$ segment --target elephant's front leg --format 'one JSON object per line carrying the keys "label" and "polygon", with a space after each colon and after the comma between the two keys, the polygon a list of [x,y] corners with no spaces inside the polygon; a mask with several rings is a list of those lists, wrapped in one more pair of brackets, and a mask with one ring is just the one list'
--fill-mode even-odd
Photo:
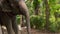
{"label": "elephant's front leg", "polygon": [[7,29],[8,33],[9,34],[14,34],[12,27],[12,22],[8,15],[3,13],[3,15],[1,15],[1,20],[3,21],[3,25],[4,23]]}
{"label": "elephant's front leg", "polygon": [[0,27],[0,34],[2,34],[1,24]]}
{"label": "elephant's front leg", "polygon": [[13,31],[12,27],[12,23],[11,20],[7,20],[7,25],[6,25],[8,33],[9,34],[14,34]]}
{"label": "elephant's front leg", "polygon": [[18,27],[17,23],[16,16],[12,16],[11,18],[12,22],[12,26],[15,33],[16,34],[18,34]]}

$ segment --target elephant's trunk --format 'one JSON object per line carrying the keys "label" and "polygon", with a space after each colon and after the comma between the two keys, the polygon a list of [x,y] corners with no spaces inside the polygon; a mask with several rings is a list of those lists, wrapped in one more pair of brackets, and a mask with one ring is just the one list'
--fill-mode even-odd
{"label": "elephant's trunk", "polygon": [[31,30],[30,27],[30,18],[29,14],[28,9],[24,1],[22,0],[20,1],[19,1],[20,13],[26,17],[26,18],[27,30],[28,33],[26,34],[28,34],[32,33],[29,31]]}
{"label": "elephant's trunk", "polygon": [[26,18],[27,30],[28,34],[31,34],[30,29],[31,31],[30,26],[30,20],[29,13],[26,13]]}

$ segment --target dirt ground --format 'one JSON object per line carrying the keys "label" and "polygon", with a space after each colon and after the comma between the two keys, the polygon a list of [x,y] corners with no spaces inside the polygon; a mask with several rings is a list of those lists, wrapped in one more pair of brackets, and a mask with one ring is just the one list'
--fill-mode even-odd
{"label": "dirt ground", "polygon": [[[49,32],[47,33],[47,31],[42,31],[34,29],[31,29],[31,34],[56,34],[60,34],[60,33],[53,33]],[[19,30],[19,34],[27,34],[26,28],[22,28],[22,31]],[[4,34],[7,34],[6,30],[4,30]]]}
{"label": "dirt ground", "polygon": [[[53,33],[42,30],[44,31],[42,31],[34,29],[31,29],[31,34],[60,34],[60,33]],[[26,29],[24,29],[23,31],[22,29],[22,34],[28,34],[26,32]],[[23,32],[24,32],[25,33],[23,33]]]}

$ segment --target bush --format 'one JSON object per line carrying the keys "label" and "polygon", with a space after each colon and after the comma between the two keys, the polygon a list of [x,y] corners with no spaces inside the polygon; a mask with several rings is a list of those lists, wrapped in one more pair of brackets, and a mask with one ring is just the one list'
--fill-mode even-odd
{"label": "bush", "polygon": [[[34,25],[36,29],[43,29],[45,25],[45,21],[46,21],[44,17],[42,16],[32,15],[31,14],[30,19],[31,28],[34,28]],[[53,16],[51,16],[49,20],[50,21],[49,24],[49,29],[51,32],[55,32],[60,31],[60,20],[59,18],[56,22],[55,19],[55,17]],[[19,25],[20,22],[20,16],[17,16],[17,21]]]}
{"label": "bush", "polygon": [[49,20],[50,20],[49,25],[49,30],[52,32],[57,32],[58,30],[58,25],[56,21],[55,22],[55,17],[53,16],[51,16]]}
{"label": "bush", "polygon": [[43,28],[45,24],[44,25],[45,21],[44,17],[35,15],[31,15],[33,16],[30,16],[30,22],[32,29],[34,25],[36,29],[42,29]]}

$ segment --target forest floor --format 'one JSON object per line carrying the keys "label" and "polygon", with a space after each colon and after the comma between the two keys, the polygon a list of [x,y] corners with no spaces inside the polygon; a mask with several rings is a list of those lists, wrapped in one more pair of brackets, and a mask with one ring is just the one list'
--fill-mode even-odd
{"label": "forest floor", "polygon": [[[31,29],[31,34],[60,34],[60,33],[52,33],[45,30],[46,31],[43,30]],[[26,28],[22,27],[22,31],[19,30],[19,34],[27,34],[27,32]],[[7,34],[6,30],[4,30],[4,34]]]}
{"label": "forest floor", "polygon": [[[31,34],[60,34],[60,33],[52,33],[45,30],[46,31],[43,30],[31,29]],[[26,34],[27,34],[27,33],[26,29],[23,29],[22,32],[22,34]],[[23,33],[23,32],[24,32],[25,33]]]}

